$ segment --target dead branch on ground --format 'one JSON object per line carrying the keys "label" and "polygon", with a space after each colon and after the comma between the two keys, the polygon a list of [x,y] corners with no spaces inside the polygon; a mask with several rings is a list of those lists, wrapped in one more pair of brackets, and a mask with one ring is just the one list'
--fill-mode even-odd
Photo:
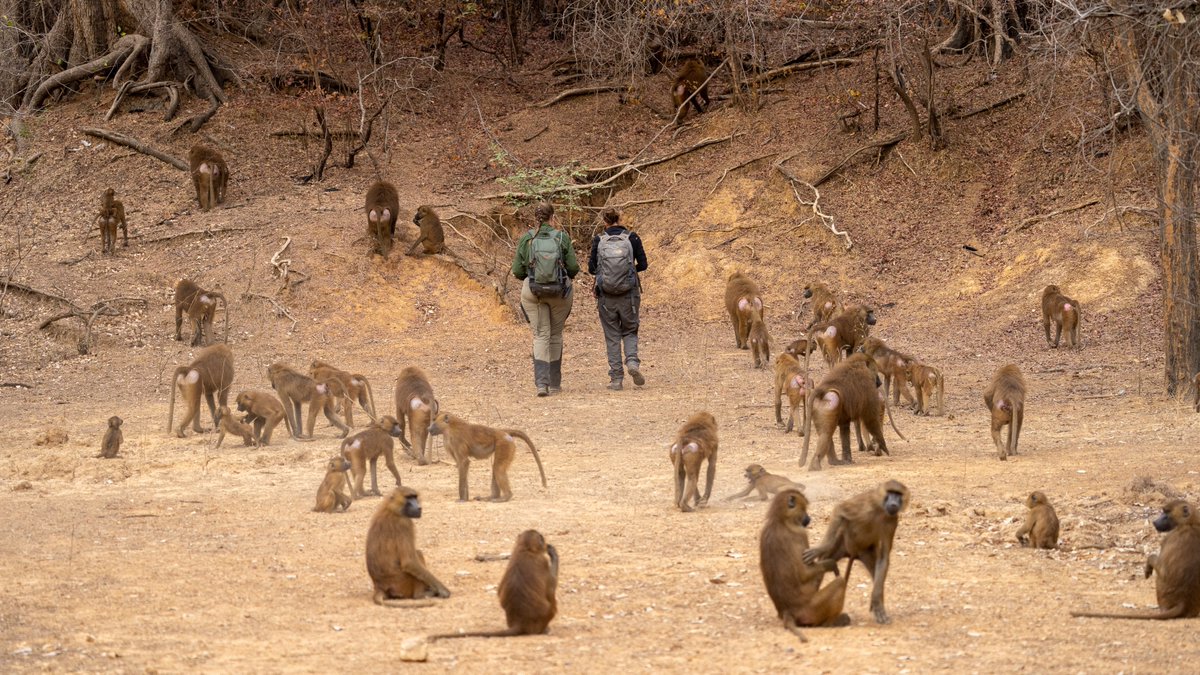
{"label": "dead branch on ground", "polygon": [[82,308],[71,301],[71,309],[60,313],[46,319],[38,327],[41,331],[59,320],[75,317],[84,321],[85,332],[78,345],[78,351],[82,355],[90,354],[92,325],[99,316],[120,316],[125,314],[124,308],[128,305],[137,305],[144,308],[147,303],[146,299],[129,297],[116,297],[98,301],[87,308]]}
{"label": "dead branch on ground", "polygon": [[0,281],[0,285],[6,293],[9,288],[18,290],[30,294],[65,303],[73,307],[76,306],[74,302],[62,296],[39,290],[18,282],[6,277]]}
{"label": "dead branch on ground", "polygon": [[150,147],[143,142],[119,133],[97,128],[83,128],[79,130],[84,134],[105,140],[115,144],[127,147],[165,162],[182,171],[189,171],[190,167],[187,162]]}
{"label": "dead branch on ground", "polygon": [[859,60],[852,58],[834,58],[821,61],[800,63],[785,66],[767,71],[750,79],[747,85],[752,86],[760,85],[780,77],[791,75],[802,71],[825,67],[836,67],[855,64]]}
{"label": "dead branch on ground", "polygon": [[760,160],[777,155],[779,152],[771,152],[745,161],[732,167],[725,169],[722,174],[705,197],[706,200],[711,196],[730,172],[738,170]]}
{"label": "dead branch on ground", "polygon": [[883,140],[865,145],[857,149],[833,167],[812,182],[812,186],[816,187],[822,184],[832,177],[852,159],[860,153],[866,150],[877,148],[881,157],[897,144],[905,140],[910,136],[909,132],[903,132]]}
{"label": "dead branch on ground", "polygon": [[268,301],[272,306],[277,317],[285,317],[293,322],[289,329],[289,333],[294,331],[298,321],[283,304],[268,296],[257,293],[246,292],[241,295],[243,300],[259,299]]}
{"label": "dead branch on ground", "polygon": [[[233,226],[221,228],[209,228],[194,230],[151,238],[144,240],[143,244],[155,243],[172,240],[189,236],[202,235],[210,238],[218,234],[262,229],[262,226]],[[88,235],[93,238],[96,235]]]}
{"label": "dead branch on ground", "polygon": [[1100,198],[1093,198],[1077,204],[1042,214],[1035,215],[1024,219],[1016,226],[1001,232],[1001,236],[1024,230],[1037,223],[1063,214],[1086,208],[1101,202]]}
{"label": "dead branch on ground", "polygon": [[979,114],[1001,108],[1022,99],[1026,96],[1027,92],[1022,91],[999,100],[999,101],[972,109],[968,111],[956,113],[949,115],[949,119],[956,120],[968,118]]}
{"label": "dead branch on ground", "polygon": [[273,274],[281,279],[284,289],[288,288],[290,275],[299,275],[303,278],[296,282],[296,284],[302,283],[310,278],[305,272],[291,269],[292,259],[279,260],[279,256],[289,247],[292,240],[290,236],[283,236],[284,244],[273,255],[268,263],[273,266],[274,270]]}
{"label": "dead branch on ground", "polygon": [[584,87],[567,90],[550,99],[534,104],[530,107],[539,108],[544,108],[549,107],[563,100],[579,96],[623,90],[625,85],[596,85],[598,86]]}
{"label": "dead branch on ground", "polygon": [[[849,251],[853,245],[851,238],[847,232],[840,230],[836,227],[835,219],[821,210],[819,206],[820,193],[816,186],[801,180],[782,165],[796,153],[794,153],[781,158],[773,163],[773,167],[778,171],[788,180],[794,196],[797,201],[801,206],[808,207],[816,217],[820,219],[823,225],[835,235],[843,238],[845,242],[845,250]],[[811,202],[802,198],[798,189],[797,185],[803,185],[810,189],[815,195]]]}

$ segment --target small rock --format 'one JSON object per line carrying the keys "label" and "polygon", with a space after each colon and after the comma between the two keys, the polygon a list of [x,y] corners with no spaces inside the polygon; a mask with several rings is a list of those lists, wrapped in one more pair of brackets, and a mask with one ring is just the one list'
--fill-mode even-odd
{"label": "small rock", "polygon": [[400,661],[413,662],[423,662],[427,661],[428,655],[428,646],[425,637],[416,637],[406,639],[401,642],[399,655]]}
{"label": "small rock", "polygon": [[17,483],[12,487],[12,491],[24,491],[31,490],[33,486],[28,480],[24,480]]}

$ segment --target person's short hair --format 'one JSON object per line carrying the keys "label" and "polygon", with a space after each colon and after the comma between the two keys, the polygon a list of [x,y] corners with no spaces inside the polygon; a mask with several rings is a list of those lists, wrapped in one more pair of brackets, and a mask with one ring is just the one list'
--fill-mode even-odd
{"label": "person's short hair", "polygon": [[620,214],[615,208],[609,207],[602,212],[602,218],[607,225],[615,225],[620,219]]}
{"label": "person's short hair", "polygon": [[549,222],[554,213],[554,206],[549,202],[540,202],[535,210],[535,217],[539,225],[540,224]]}

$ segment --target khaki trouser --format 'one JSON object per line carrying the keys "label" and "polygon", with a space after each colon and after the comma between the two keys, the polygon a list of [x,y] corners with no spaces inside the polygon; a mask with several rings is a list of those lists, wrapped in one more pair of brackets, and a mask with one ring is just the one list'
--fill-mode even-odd
{"label": "khaki trouser", "polygon": [[599,316],[605,339],[610,380],[619,381],[623,379],[624,371],[622,364],[622,348],[624,348],[624,364],[631,368],[640,368],[640,362],[637,354],[640,300],[641,291],[635,288],[623,296],[597,295],[597,304]]}
{"label": "khaki trouser", "polygon": [[535,297],[530,290],[528,277],[523,282],[520,299],[522,307],[528,317],[533,333],[533,360],[550,363],[561,361],[563,348],[563,332],[566,321],[572,310],[573,298],[573,283],[565,297],[555,296],[540,298]]}

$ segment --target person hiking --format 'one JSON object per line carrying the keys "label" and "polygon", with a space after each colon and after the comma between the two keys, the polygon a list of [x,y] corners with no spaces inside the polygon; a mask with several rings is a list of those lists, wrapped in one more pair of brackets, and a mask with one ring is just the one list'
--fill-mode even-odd
{"label": "person hiking", "polygon": [[563,330],[573,304],[573,286],[571,281],[580,269],[570,237],[550,223],[555,210],[549,202],[543,202],[535,208],[537,227],[525,233],[518,242],[512,268],[513,277],[523,281],[520,299],[522,310],[531,326],[533,334],[533,357],[534,378],[537,396],[542,397],[561,391],[563,343]]}
{"label": "person hiking", "polygon": [[[637,351],[641,289],[638,273],[647,270],[647,260],[640,237],[620,224],[620,215],[614,208],[608,208],[601,214],[606,227],[600,235],[594,236],[588,262],[588,272],[596,277],[595,291],[599,316],[605,339],[610,379],[608,390],[619,390],[623,389],[623,378],[626,367],[635,385],[640,386],[646,382],[640,370],[640,362]],[[624,350],[624,368],[622,364],[622,346]]]}

